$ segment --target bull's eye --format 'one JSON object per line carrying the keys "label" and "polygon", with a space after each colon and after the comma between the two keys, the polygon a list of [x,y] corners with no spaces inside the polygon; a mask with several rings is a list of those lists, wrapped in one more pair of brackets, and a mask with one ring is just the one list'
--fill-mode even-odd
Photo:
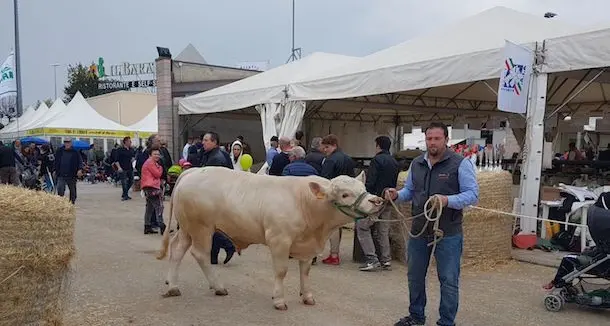
{"label": "bull's eye", "polygon": [[350,197],[349,196],[349,194],[345,193],[341,196],[344,198]]}

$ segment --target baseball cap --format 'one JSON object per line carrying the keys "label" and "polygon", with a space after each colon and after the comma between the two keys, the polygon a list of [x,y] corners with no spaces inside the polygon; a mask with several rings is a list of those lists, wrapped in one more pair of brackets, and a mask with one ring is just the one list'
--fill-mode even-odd
{"label": "baseball cap", "polygon": [[275,142],[279,141],[278,137],[276,136],[272,136],[270,140],[271,141],[277,141]]}

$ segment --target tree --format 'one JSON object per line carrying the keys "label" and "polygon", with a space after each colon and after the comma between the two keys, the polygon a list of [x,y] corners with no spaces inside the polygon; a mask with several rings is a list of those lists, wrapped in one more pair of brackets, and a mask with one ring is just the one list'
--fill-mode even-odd
{"label": "tree", "polygon": [[64,90],[65,95],[65,101],[69,103],[76,93],[80,91],[82,95],[86,98],[113,92],[114,90],[109,89],[103,90],[99,89],[100,81],[97,74],[97,66],[93,63],[88,68],[81,63],[68,66],[68,78],[67,85]]}

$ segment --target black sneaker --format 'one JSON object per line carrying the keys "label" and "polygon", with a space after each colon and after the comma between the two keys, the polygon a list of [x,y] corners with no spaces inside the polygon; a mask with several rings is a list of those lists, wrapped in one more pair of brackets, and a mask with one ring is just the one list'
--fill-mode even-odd
{"label": "black sneaker", "polygon": [[425,321],[421,321],[413,319],[411,316],[408,316],[401,318],[399,321],[394,324],[394,326],[423,326],[425,325]]}
{"label": "black sneaker", "polygon": [[385,263],[381,263],[381,269],[385,271],[390,271],[392,270],[391,263],[392,262],[383,262]]}
{"label": "black sneaker", "polygon": [[148,234],[156,234],[159,233],[152,228],[150,227],[145,227],[144,229],[144,233],[145,235]]}
{"label": "black sneaker", "polygon": [[377,271],[381,269],[381,264],[378,262],[370,262],[360,266],[359,270],[362,271]]}

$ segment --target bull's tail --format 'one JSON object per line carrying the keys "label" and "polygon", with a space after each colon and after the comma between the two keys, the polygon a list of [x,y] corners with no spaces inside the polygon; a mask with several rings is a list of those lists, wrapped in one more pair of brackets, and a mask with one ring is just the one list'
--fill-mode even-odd
{"label": "bull's tail", "polygon": [[169,217],[168,223],[164,231],[162,243],[162,246],[159,253],[156,258],[160,261],[166,257],[169,245],[169,241],[171,228],[171,223],[172,223],[174,207],[177,201],[175,194],[179,191],[178,187],[180,180],[184,178],[188,174],[200,169],[195,168],[191,168],[183,172],[178,178],[175,183],[172,196],[170,201],[171,205],[169,211],[170,216]]}

